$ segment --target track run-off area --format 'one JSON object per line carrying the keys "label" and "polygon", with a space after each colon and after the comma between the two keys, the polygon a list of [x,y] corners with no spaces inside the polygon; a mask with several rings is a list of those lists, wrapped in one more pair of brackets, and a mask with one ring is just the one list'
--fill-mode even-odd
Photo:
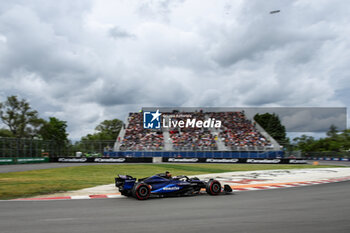
{"label": "track run-off area", "polygon": [[[225,184],[230,185],[234,192],[250,191],[259,190],[296,187],[338,182],[350,180],[350,168],[346,167],[335,167],[333,168],[289,169],[242,171],[196,175],[199,179],[207,181],[212,178],[220,181],[222,185]],[[57,200],[80,199],[120,198],[126,198],[120,195],[113,182],[112,184],[103,185],[72,191],[42,195],[26,198],[18,198],[13,200],[33,201],[34,200]],[[205,193],[205,189],[201,192]]]}

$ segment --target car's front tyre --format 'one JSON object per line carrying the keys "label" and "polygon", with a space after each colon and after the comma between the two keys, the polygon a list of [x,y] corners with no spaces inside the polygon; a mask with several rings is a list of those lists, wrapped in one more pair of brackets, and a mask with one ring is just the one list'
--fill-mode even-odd
{"label": "car's front tyre", "polygon": [[207,185],[206,188],[206,192],[210,195],[217,195],[221,193],[221,185],[219,181],[215,180],[210,180]]}

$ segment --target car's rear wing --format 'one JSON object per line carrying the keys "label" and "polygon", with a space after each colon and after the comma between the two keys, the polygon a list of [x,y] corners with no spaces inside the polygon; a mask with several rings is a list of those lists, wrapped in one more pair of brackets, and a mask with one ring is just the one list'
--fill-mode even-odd
{"label": "car's rear wing", "polygon": [[133,176],[125,175],[120,175],[119,173],[118,177],[115,178],[115,186],[118,187],[124,186],[125,183],[134,183],[136,182],[136,178],[131,177]]}

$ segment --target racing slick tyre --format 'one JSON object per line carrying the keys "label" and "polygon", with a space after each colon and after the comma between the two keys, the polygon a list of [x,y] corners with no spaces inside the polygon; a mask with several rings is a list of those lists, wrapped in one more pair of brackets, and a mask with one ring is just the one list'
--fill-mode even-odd
{"label": "racing slick tyre", "polygon": [[132,190],[132,196],[139,200],[145,200],[149,198],[150,194],[151,191],[149,186],[143,183],[138,183],[136,184],[135,184]]}
{"label": "racing slick tyre", "polygon": [[216,180],[210,180],[207,185],[206,188],[206,192],[210,195],[217,195],[221,193],[221,186],[220,182],[219,182]]}

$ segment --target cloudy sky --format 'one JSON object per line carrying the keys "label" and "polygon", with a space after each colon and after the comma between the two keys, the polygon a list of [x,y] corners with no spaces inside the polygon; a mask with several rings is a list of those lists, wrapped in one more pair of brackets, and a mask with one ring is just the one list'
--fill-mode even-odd
{"label": "cloudy sky", "polygon": [[[149,0],[145,1],[131,0],[74,0],[46,1],[38,0],[0,1],[0,101],[4,101],[8,95],[16,95],[28,100],[33,108],[39,111],[41,117],[46,118],[53,116],[68,122],[70,138],[75,139],[92,132],[97,124],[106,119],[120,118],[124,120],[128,112],[137,111],[144,106],[213,106],[218,107],[245,106],[264,107],[279,106],[348,107],[350,103],[350,4],[342,0],[271,0],[267,1],[255,0]],[[282,10],[277,14],[268,14],[272,10]]]}

